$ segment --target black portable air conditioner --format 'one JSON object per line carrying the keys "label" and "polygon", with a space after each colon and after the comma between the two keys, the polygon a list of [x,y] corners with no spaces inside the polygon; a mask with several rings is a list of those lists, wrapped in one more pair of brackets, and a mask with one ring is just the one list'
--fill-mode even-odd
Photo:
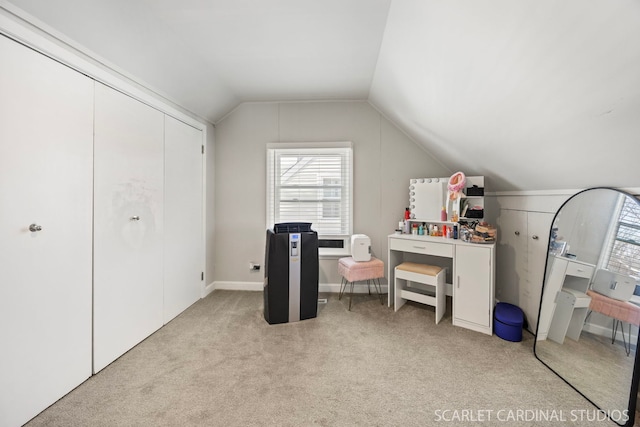
{"label": "black portable air conditioner", "polygon": [[266,237],[265,264],[265,273],[263,294],[264,298],[264,318],[270,324],[293,322],[316,317],[317,313],[319,265],[318,258],[318,237],[316,232],[311,229],[311,223],[282,223],[274,225],[273,229],[267,230]]}

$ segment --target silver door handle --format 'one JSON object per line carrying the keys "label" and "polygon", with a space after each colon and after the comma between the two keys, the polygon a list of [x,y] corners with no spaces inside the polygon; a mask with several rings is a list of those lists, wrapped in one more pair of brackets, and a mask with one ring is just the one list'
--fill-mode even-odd
{"label": "silver door handle", "polygon": [[36,225],[35,223],[29,226],[29,231],[33,232],[37,232],[42,230],[42,227],[40,225]]}
{"label": "silver door handle", "polygon": [[139,221],[140,219],[140,217],[136,215],[137,216],[132,216],[130,219],[130,220],[135,221]]}

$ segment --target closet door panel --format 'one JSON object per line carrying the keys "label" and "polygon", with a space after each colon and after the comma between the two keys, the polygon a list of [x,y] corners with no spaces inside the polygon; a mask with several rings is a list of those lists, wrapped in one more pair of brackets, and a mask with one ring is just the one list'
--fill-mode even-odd
{"label": "closet door panel", "polygon": [[[14,426],[23,424],[89,377],[91,373],[92,187],[93,82],[84,76],[48,58],[4,37],[0,37],[0,159],[0,426]],[[30,223],[42,226],[40,231],[29,231]]]}
{"label": "closet door panel", "polygon": [[527,279],[527,244],[527,211],[502,209],[497,224],[499,229],[496,261],[497,267],[497,299],[504,302],[519,305],[521,300],[528,298],[528,291],[526,287]]}
{"label": "closet door panel", "polygon": [[163,113],[101,84],[96,84],[95,120],[94,231],[94,372],[100,370],[162,326],[163,283],[162,268],[163,206]]}
{"label": "closet door panel", "polygon": [[168,322],[200,298],[202,290],[203,254],[203,175],[202,132],[169,116],[165,116],[165,200],[164,257],[164,323]]}
{"label": "closet door panel", "polygon": [[542,212],[529,212],[527,224],[528,234],[528,270],[526,286],[527,290],[527,298],[523,302],[522,308],[529,322],[529,330],[535,333],[536,329],[544,279],[544,272],[547,256],[549,244],[549,233],[554,214]]}
{"label": "closet door panel", "polygon": [[544,268],[547,254],[549,229],[554,214],[543,212],[532,212],[517,210],[503,209],[498,220],[500,243],[497,248],[498,252],[497,262],[498,266],[498,299],[507,302],[517,305],[523,310],[529,330],[535,333],[541,296]]}

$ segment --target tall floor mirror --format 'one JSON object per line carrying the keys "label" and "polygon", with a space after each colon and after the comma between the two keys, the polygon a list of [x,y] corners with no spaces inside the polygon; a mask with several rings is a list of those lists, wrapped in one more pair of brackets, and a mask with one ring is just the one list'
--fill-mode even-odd
{"label": "tall floor mirror", "polygon": [[638,329],[640,314],[640,281],[640,202],[635,197],[618,190],[607,188],[592,188],[578,193],[567,200],[556,213],[551,227],[549,249],[546,264],[534,351],[536,358],[558,375],[599,409],[598,415],[607,416],[617,424],[630,426],[634,423],[639,376]]}

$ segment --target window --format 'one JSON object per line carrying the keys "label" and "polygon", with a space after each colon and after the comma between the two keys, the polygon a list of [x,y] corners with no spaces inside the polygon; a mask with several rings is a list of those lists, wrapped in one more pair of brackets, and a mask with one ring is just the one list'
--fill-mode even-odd
{"label": "window", "polygon": [[[348,239],[352,232],[352,152],[351,143],[280,143],[268,144],[267,151],[267,228],[277,223],[288,222],[310,222],[314,230],[318,232],[319,239]],[[343,247],[348,250],[346,242]]]}
{"label": "window", "polygon": [[322,216],[323,219],[336,218],[340,218],[341,194],[341,178],[323,178],[323,191]]}
{"label": "window", "polygon": [[640,277],[640,207],[635,200],[630,197],[621,196],[625,200],[620,205],[618,219],[607,249],[607,255],[605,259],[605,268],[611,271],[635,277]]}

